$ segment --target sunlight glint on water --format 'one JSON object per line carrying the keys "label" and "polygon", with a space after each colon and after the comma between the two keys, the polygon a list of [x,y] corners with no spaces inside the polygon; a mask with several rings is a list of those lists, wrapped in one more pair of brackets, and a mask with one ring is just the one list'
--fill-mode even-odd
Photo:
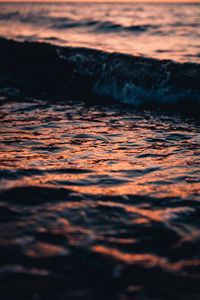
{"label": "sunlight glint on water", "polygon": [[[0,38],[0,294],[1,300],[78,300],[131,300],[177,300],[200,299],[200,125],[198,112],[200,107],[199,23],[200,5],[188,4],[142,4],[42,3],[10,4],[0,3],[0,36],[22,41],[29,40],[37,43],[19,43]],[[87,49],[68,48],[38,43],[42,41],[63,46],[83,46]],[[162,59],[171,59],[172,62],[146,59],[142,55]],[[97,51],[97,49],[120,52],[115,54]],[[127,53],[140,56],[122,55]],[[173,61],[188,62],[184,64]]]}

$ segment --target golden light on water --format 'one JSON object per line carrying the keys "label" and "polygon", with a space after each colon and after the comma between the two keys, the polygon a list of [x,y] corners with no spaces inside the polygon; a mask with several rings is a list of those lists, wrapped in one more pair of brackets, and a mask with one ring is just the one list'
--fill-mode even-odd
{"label": "golden light on water", "polygon": [[[1,155],[1,168],[8,167],[12,169],[22,170],[18,180],[2,181],[1,188],[11,188],[15,186],[61,186],[83,194],[126,195],[132,194],[145,195],[150,195],[154,197],[174,197],[179,196],[186,198],[200,189],[200,183],[195,180],[195,166],[197,162],[196,152],[192,140],[196,138],[194,132],[189,132],[186,125],[185,137],[181,131],[175,134],[171,131],[159,132],[169,126],[155,119],[156,125],[152,131],[147,120],[132,120],[127,116],[117,119],[109,114],[103,118],[98,116],[99,112],[92,111],[87,113],[78,120],[75,113],[74,119],[68,120],[64,118],[65,110],[59,115],[47,110],[41,117],[37,112],[33,115],[27,111],[26,122],[27,130],[21,129],[25,120],[16,115],[15,119],[8,116],[10,126],[1,130],[6,142]],[[29,169],[35,169],[39,171],[31,176],[25,176]],[[175,135],[180,134],[180,139],[174,144]],[[181,146],[186,151],[180,152],[175,151]],[[46,127],[46,119],[53,121]],[[34,129],[40,127],[39,131]],[[125,209],[129,210],[128,205]]]}
{"label": "golden light on water", "polygon": [[[115,3],[128,3],[126,2],[128,1],[118,0],[95,0],[97,1],[89,0],[57,0],[59,1],[53,0],[29,0],[31,1],[25,0],[19,0],[21,1],[15,0],[0,0],[0,2],[24,2],[28,3],[35,2],[47,2],[51,3],[61,2],[65,3],[70,2],[68,3],[85,2],[101,2],[110,3],[108,2]],[[200,3],[200,0],[191,0],[193,1],[185,0],[129,0],[128,2],[129,2],[138,3],[152,3],[150,2],[165,3]]]}
{"label": "golden light on water", "polygon": [[144,4],[148,1],[119,4],[115,0],[110,3],[55,3],[0,3],[0,62],[0,266],[0,293],[2,300],[11,299],[124,299],[200,299],[200,234],[199,223],[200,201],[199,159],[200,155],[199,120],[197,113],[200,93],[198,83],[200,71],[198,62],[199,56],[198,30],[200,5],[178,5],[186,1],[180,1],[175,5]]}

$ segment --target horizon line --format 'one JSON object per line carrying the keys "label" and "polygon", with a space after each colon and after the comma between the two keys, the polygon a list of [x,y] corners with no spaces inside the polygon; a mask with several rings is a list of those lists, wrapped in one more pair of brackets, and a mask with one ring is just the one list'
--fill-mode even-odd
{"label": "horizon line", "polygon": [[78,2],[87,3],[89,2],[94,3],[186,3],[191,4],[200,3],[200,0],[191,0],[193,1],[187,0],[128,0],[122,1],[124,0],[7,0],[0,0],[0,3],[36,3],[74,3]]}

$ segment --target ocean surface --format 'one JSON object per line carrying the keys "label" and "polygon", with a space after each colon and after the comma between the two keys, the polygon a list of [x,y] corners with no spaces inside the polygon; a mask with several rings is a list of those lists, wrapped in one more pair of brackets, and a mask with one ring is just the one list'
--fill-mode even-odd
{"label": "ocean surface", "polygon": [[161,59],[171,59],[183,62],[200,62],[200,4],[190,4],[128,3],[13,3],[0,3],[0,36],[21,40],[38,41],[44,41],[64,46],[86,47],[108,51],[112,51],[158,58]]}
{"label": "ocean surface", "polygon": [[200,299],[200,96],[200,4],[68,3],[0,3],[0,299],[5,300],[95,300],[177,300]]}

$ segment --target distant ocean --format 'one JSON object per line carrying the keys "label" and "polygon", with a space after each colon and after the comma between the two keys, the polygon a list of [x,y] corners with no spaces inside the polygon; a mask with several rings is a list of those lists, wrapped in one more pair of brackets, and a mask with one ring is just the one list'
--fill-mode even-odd
{"label": "distant ocean", "polygon": [[12,38],[23,41],[43,41],[52,43],[63,46],[87,47],[95,49],[100,49],[105,51],[125,53],[136,55],[144,55],[148,57],[153,57],[161,59],[170,59],[182,62],[200,62],[200,4],[183,4],[135,3],[13,3],[0,3],[0,35],[7,38]]}
{"label": "distant ocean", "polygon": [[106,3],[0,3],[0,299],[5,300],[62,300],[66,299],[103,300],[107,299],[132,300],[184,300],[200,298],[200,73],[200,4]]}

